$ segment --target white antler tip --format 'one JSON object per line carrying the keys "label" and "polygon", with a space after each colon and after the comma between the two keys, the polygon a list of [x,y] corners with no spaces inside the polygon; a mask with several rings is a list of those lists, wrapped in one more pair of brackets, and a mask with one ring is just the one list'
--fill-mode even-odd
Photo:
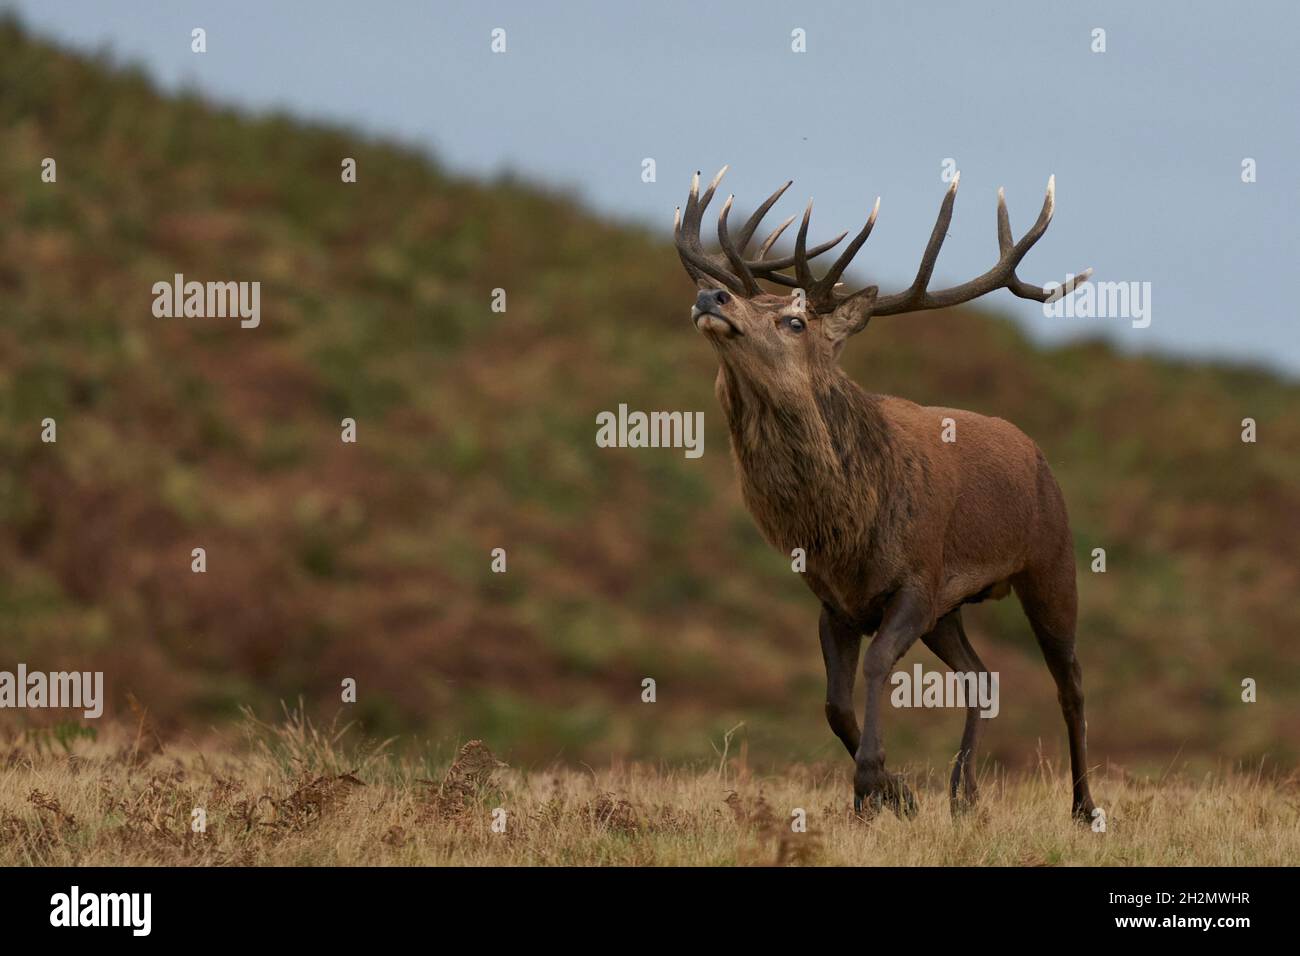
{"label": "white antler tip", "polygon": [[957,189],[961,174],[959,169],[955,173],[952,181],[950,187],[950,191],[954,191]]}

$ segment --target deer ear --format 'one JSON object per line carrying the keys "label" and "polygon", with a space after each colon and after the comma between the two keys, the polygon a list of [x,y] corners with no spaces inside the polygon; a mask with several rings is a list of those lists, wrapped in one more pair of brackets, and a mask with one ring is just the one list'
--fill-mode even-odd
{"label": "deer ear", "polygon": [[837,352],[848,338],[865,328],[873,314],[879,287],[869,286],[856,293],[839,304],[825,322],[824,327],[835,346]]}

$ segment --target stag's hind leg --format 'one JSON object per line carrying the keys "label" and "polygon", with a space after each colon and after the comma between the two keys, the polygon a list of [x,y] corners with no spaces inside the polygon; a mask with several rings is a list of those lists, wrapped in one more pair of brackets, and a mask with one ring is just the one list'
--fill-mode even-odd
{"label": "stag's hind leg", "polygon": [[[950,806],[954,815],[975,805],[977,798],[975,767],[975,753],[982,720],[979,702],[973,699],[967,702],[966,719],[960,747],[955,759],[950,782]],[[969,643],[964,631],[959,607],[944,616],[922,640],[930,650],[955,672],[978,675],[990,673]]]}
{"label": "stag's hind leg", "polygon": [[1090,821],[1095,808],[1087,780],[1086,724],[1081,670],[1075,651],[1077,601],[1073,552],[1067,544],[1058,550],[1053,559],[1030,567],[1013,579],[1013,585],[1057,686],[1059,702],[1068,731],[1073,789],[1072,813],[1083,821]]}

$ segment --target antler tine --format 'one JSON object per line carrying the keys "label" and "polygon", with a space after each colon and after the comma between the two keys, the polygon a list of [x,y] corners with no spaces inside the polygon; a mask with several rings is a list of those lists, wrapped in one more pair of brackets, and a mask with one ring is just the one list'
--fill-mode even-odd
{"label": "antler tine", "polygon": [[794,265],[799,286],[807,293],[814,291],[815,283],[810,269],[806,247],[807,234],[814,200],[810,199],[805,209],[797,235],[794,254]]}
{"label": "antler tine", "polygon": [[1013,245],[1013,241],[1005,199],[1005,192],[1003,187],[999,187],[998,194],[997,227],[1000,256],[1006,255]]}
{"label": "antler tine", "polygon": [[739,249],[731,242],[728,230],[728,216],[734,200],[734,195],[729,195],[720,212],[718,223],[718,236],[721,247],[736,276],[742,284],[747,294],[753,296],[762,291],[744,260]]}
{"label": "antler tine", "polygon": [[719,183],[730,167],[725,164],[715,176],[706,189],[702,197],[699,194],[700,171],[696,171],[692,178],[691,187],[684,216],[684,223],[687,239],[696,251],[703,251],[700,236],[700,227],[703,215],[709,204]]}
{"label": "antler tine", "polygon": [[698,240],[698,226],[692,231],[692,223],[697,223],[695,211],[698,204],[699,182],[700,173],[698,169],[693,175],[686,205],[682,218],[682,226],[688,242],[691,241],[691,234],[693,231]]}
{"label": "antler tine", "polygon": [[771,247],[790,224],[795,220],[796,216],[792,214],[773,230],[763,242],[760,246],[758,252],[758,261],[763,261]]}
{"label": "antler tine", "polygon": [[[768,271],[789,268],[796,263],[794,255],[790,255],[769,260],[747,260],[747,264],[763,278],[769,278]],[[807,251],[806,258],[811,260],[832,249],[848,235],[847,230],[834,238],[818,245]]]}
{"label": "antler tine", "polygon": [[843,251],[828,271],[817,284],[816,294],[818,299],[828,304],[833,303],[835,287],[840,277],[871,233],[877,218],[881,200],[877,197],[872,210],[863,228]]}
{"label": "antler tine", "polygon": [[701,198],[699,191],[700,172],[696,171],[692,177],[690,190],[682,219],[682,226],[685,239],[695,251],[702,252],[703,248],[700,237],[700,228],[704,211],[707,207],[718,184],[728,167],[724,166],[714,178]]}
{"label": "antler tine", "polygon": [[794,180],[789,180],[772,193],[765,201],[756,208],[739,232],[737,238],[737,247],[741,254],[745,251],[754,233],[764,216],[781,197],[792,184]]}
{"label": "antler tine", "polygon": [[729,169],[729,164],[725,164],[718,172],[708,186],[699,204],[699,212],[701,216],[709,204],[721,180]]}
{"label": "antler tine", "polygon": [[1043,205],[1038,218],[1033,226],[1013,248],[1012,267],[1016,265],[1045,232],[1054,214],[1055,192],[1055,178],[1053,173],[1049,178]]}
{"label": "antler tine", "polygon": [[938,255],[950,225],[956,194],[960,179],[960,170],[955,175],[942,203],[940,212],[924,253],[912,287],[923,296],[931,279]]}
{"label": "antler tine", "polygon": [[1087,281],[1093,273],[1093,268],[1088,268],[1079,273],[1068,277],[1066,283],[1056,284],[1051,288],[1037,286],[1019,279],[1014,273],[1006,285],[1009,290],[1019,297],[1042,302],[1054,301],[1073,292],[1077,286]]}
{"label": "antler tine", "polygon": [[945,198],[936,227],[927,246],[916,280],[907,290],[877,299],[874,315],[886,315],[948,307],[963,303],[1000,288],[1006,288],[1019,297],[1043,302],[1066,295],[1092,275],[1091,268],[1070,278],[1064,283],[1051,289],[1024,282],[1016,275],[1016,266],[1046,231],[1054,211],[1055,180],[1053,175],[1049,180],[1043,205],[1035,225],[1017,242],[1013,242],[1003,190],[999,190],[997,221],[999,261],[985,273],[961,285],[931,293],[927,288],[943,238],[951,218],[952,202],[957,183],[957,177]]}
{"label": "antler tine", "polygon": [[682,232],[683,215],[680,206],[675,208],[673,230],[675,246],[677,246],[682,263],[692,280],[699,282],[703,279],[704,274],[686,253],[685,241]]}

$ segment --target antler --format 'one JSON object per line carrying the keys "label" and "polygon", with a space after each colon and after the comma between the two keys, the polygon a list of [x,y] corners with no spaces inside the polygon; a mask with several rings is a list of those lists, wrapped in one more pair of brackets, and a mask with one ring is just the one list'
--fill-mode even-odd
{"label": "antler", "polygon": [[[702,216],[729,166],[724,166],[709,184],[701,198],[699,194],[699,171],[693,176],[685,212],[678,206],[674,222],[674,239],[682,263],[693,279],[700,282],[707,276],[739,294],[752,296],[762,291],[756,280],[760,278],[792,288],[800,286],[796,279],[778,272],[795,265],[795,255],[766,259],[772,246],[795,217],[790,217],[773,230],[760,245],[757,259],[745,259],[744,253],[763,217],[793,183],[789,180],[759,206],[744,224],[733,242],[729,233],[728,216],[735,196],[729,196],[721,209],[718,225],[718,238],[724,254],[723,259],[705,253],[700,238]],[[848,233],[842,234],[803,253],[804,263],[836,246]]]}
{"label": "antler", "polygon": [[1016,274],[1016,269],[1028,251],[1045,232],[1053,216],[1055,183],[1054,175],[1049,178],[1044,202],[1037,221],[1019,241],[1013,243],[1003,188],[998,189],[997,229],[1000,255],[994,266],[981,275],[960,285],[935,292],[928,292],[928,285],[951,218],[960,176],[959,172],[954,178],[941,206],[940,212],[912,285],[905,291],[877,298],[873,315],[888,315],[950,307],[969,301],[1000,288],[1007,288],[1016,296],[1041,302],[1058,298],[1069,293],[1092,274],[1091,268],[1071,277],[1060,286],[1050,289],[1024,282]]}
{"label": "antler", "polygon": [[[792,183],[787,181],[755,210],[732,242],[727,225],[733,197],[728,197],[719,216],[718,235],[725,259],[705,254],[699,236],[701,218],[728,166],[724,166],[699,198],[699,172],[694,175],[684,215],[678,208],[673,231],[678,252],[689,274],[699,282],[707,276],[739,294],[754,296],[761,291],[756,280],[760,278],[786,287],[803,289],[810,307],[819,312],[830,311],[843,302],[867,292],[871,287],[848,294],[838,291],[840,277],[871,233],[878,214],[881,199],[877,198],[865,225],[819,281],[812,276],[810,260],[836,246],[848,233],[808,250],[806,244],[812,208],[811,199],[805,209],[792,256],[766,259],[772,245],[796,217],[788,218],[761,243],[757,259],[746,259],[743,254],[762,218]],[[1041,301],[1062,297],[1091,276],[1091,268],[1069,278],[1064,284],[1050,289],[1024,282],[1015,273],[1020,262],[1046,230],[1054,211],[1054,176],[1049,179],[1045,200],[1037,222],[1019,241],[1013,243],[1003,189],[999,188],[997,224],[1000,257],[993,267],[976,278],[952,288],[931,292],[928,286],[949,225],[960,177],[958,172],[946,194],[913,284],[901,292],[877,297],[872,315],[889,315],[955,306],[1004,287],[1019,297]],[[794,277],[778,271],[794,267]]]}

